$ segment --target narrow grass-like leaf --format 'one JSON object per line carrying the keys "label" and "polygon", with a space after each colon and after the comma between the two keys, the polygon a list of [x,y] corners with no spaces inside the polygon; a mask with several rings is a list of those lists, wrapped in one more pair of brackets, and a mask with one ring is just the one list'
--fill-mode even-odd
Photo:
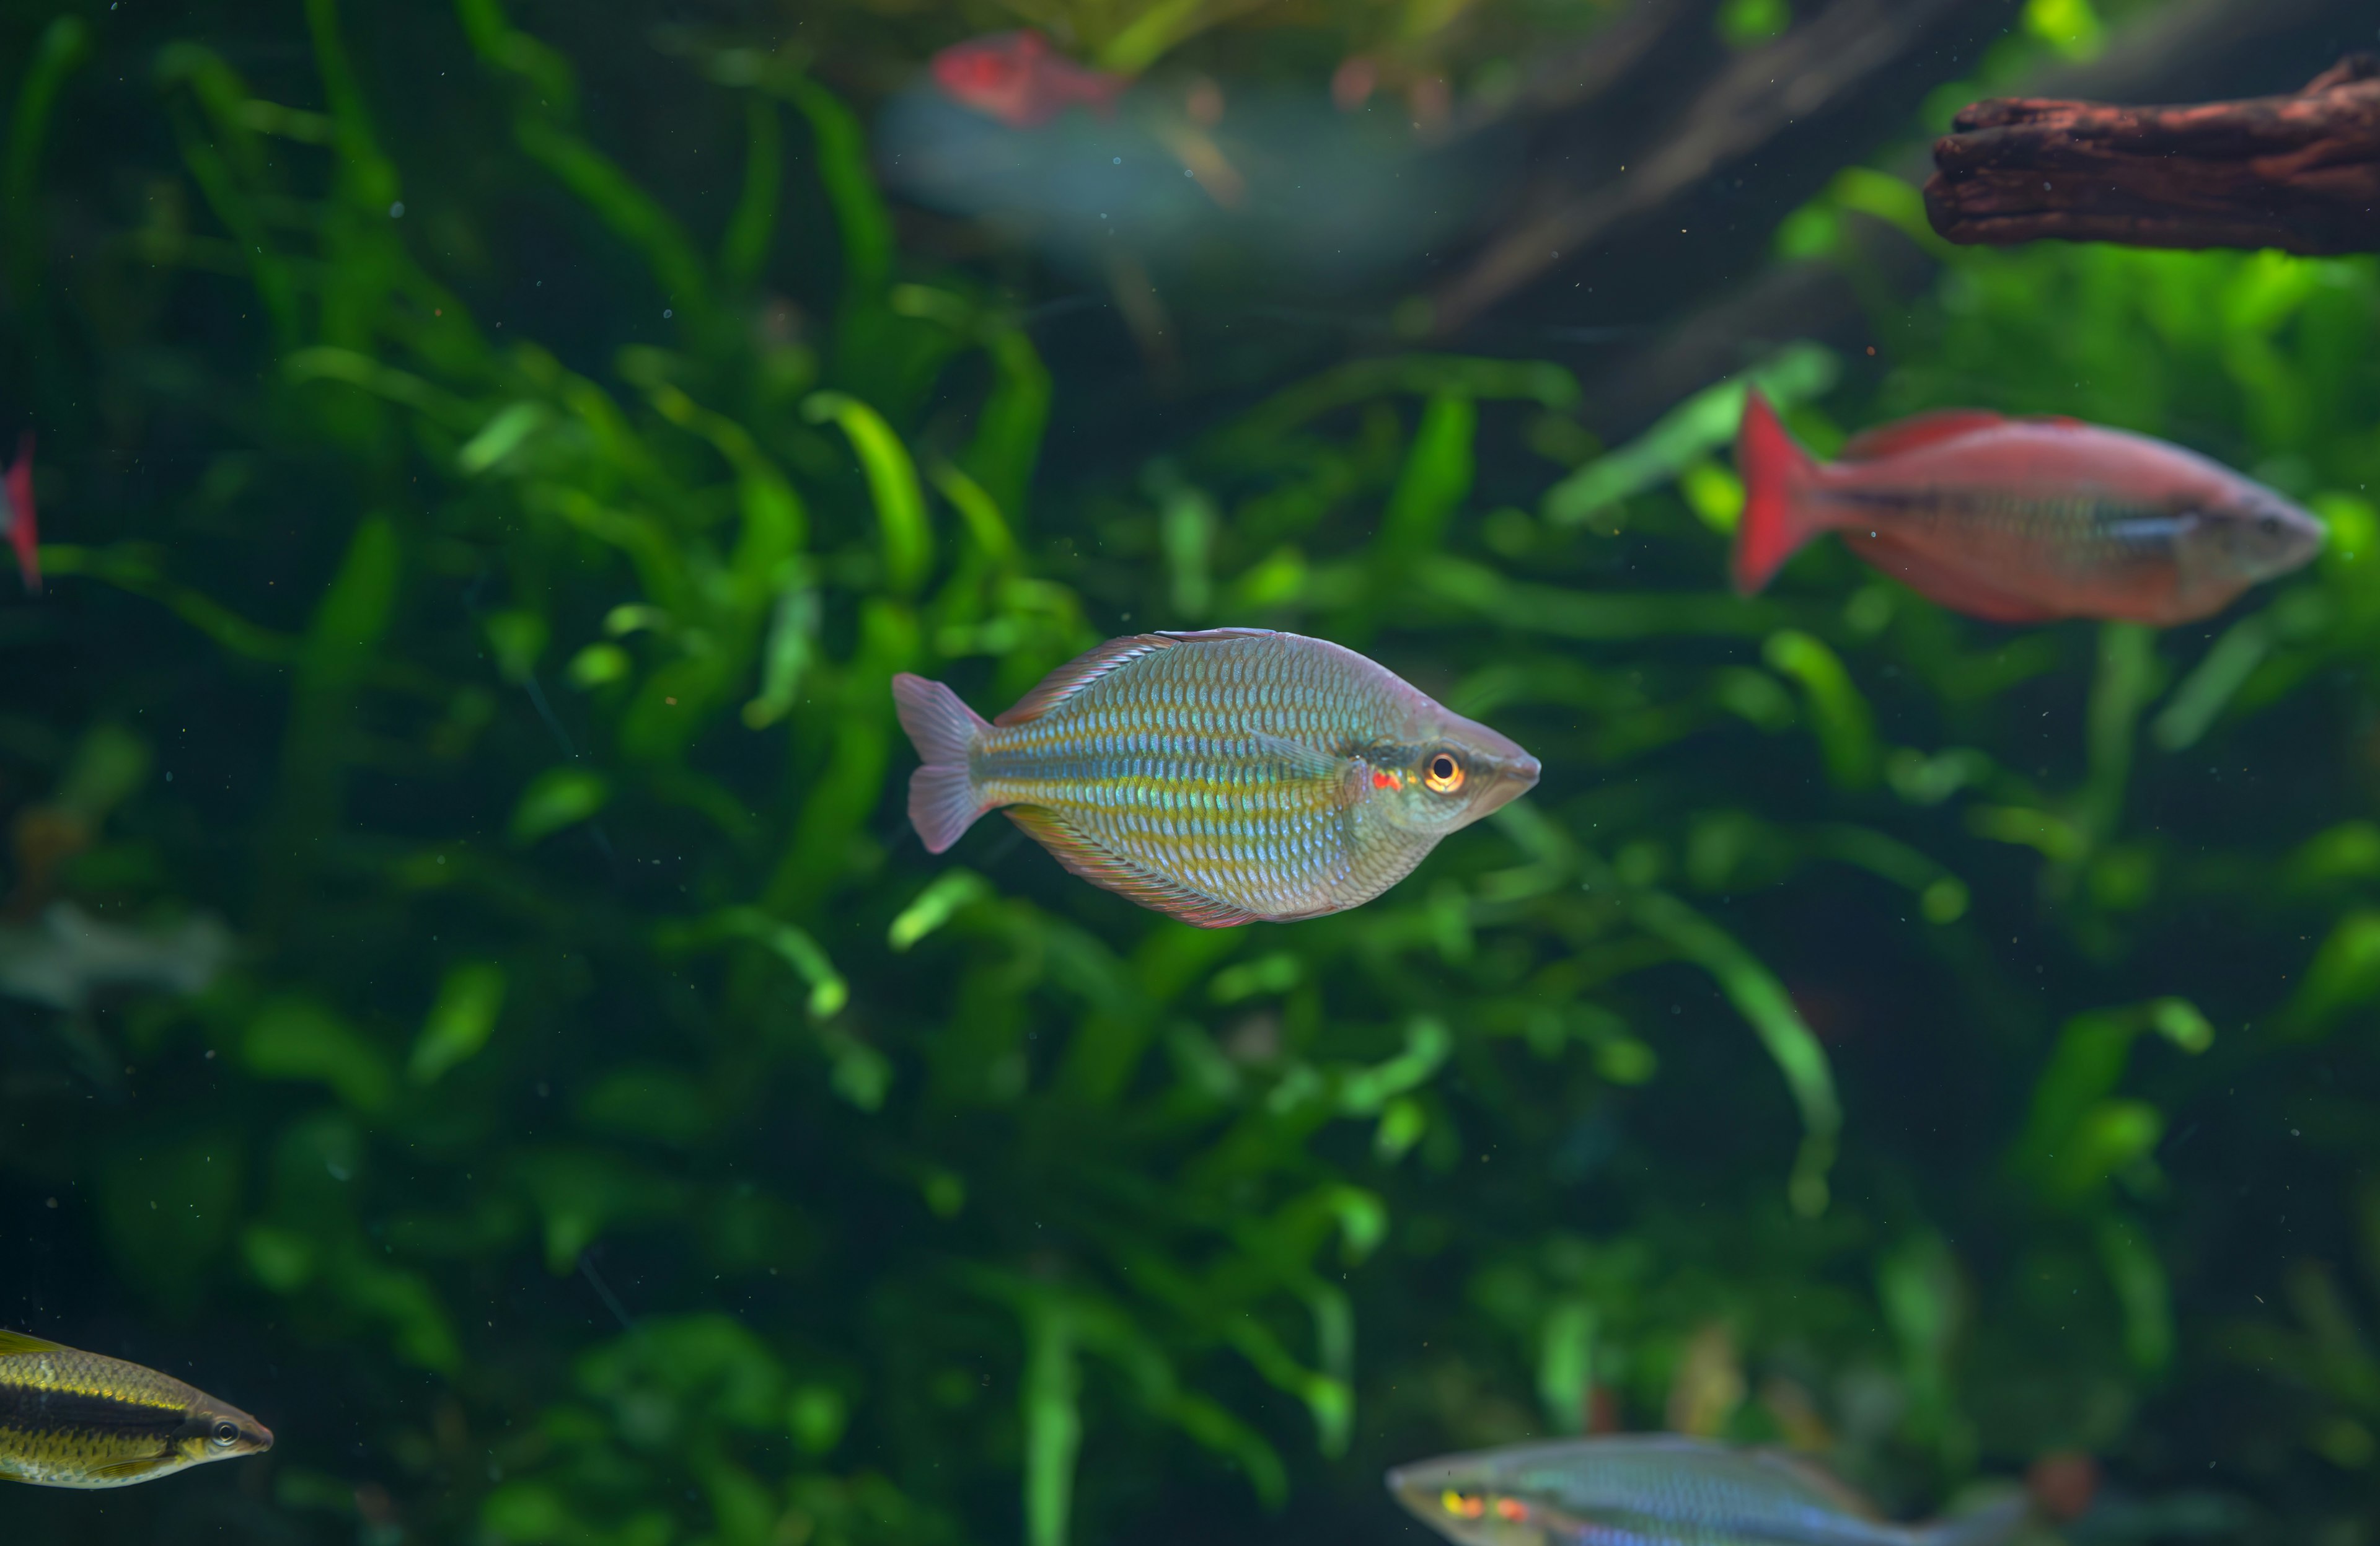
{"label": "narrow grass-like leaf", "polygon": [[722,240],[719,267],[723,279],[737,286],[748,286],[757,281],[766,262],[774,232],[783,172],[778,109],[773,103],[757,98],[747,104],[747,139],[745,180],[742,193]]}
{"label": "narrow grass-like leaf", "polygon": [[1639,438],[1596,459],[1548,491],[1540,503],[1545,520],[1558,528],[1581,525],[1606,507],[1678,477],[1689,465],[1735,438],[1749,391],[1755,385],[1781,409],[1806,401],[1829,390],[1840,374],[1840,361],[1832,352],[1814,344],[1796,344],[1736,378],[1710,387],[1668,413]]}
{"label": "narrow grass-like leaf", "polygon": [[816,423],[832,418],[844,429],[866,476],[880,523],[882,558],[889,587],[899,596],[914,595],[923,584],[931,563],[931,534],[915,465],[905,445],[880,414],[868,405],[842,393],[819,393],[805,404],[805,414]]}
{"label": "narrow grass-like leaf", "polygon": [[1805,1134],[1788,1192],[1794,1210],[1807,1218],[1826,1210],[1828,1175],[1842,1117],[1826,1054],[1775,975],[1727,933],[1680,900],[1661,892],[1640,892],[1630,897],[1629,908],[1643,926],[1709,972],[1736,1009],[1749,1021],[1785,1078],[1801,1113]]}

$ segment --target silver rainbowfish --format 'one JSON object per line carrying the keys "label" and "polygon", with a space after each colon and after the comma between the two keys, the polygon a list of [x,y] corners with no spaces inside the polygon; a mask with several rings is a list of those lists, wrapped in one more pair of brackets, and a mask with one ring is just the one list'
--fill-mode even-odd
{"label": "silver rainbowfish", "polygon": [[899,717],[925,763],[912,777],[908,813],[929,852],[943,852],[983,813],[1000,808],[1077,876],[1189,923],[1212,927],[1313,917],[1361,905],[1403,877],[1444,838],[1531,789],[1540,765],[1506,737],[1451,712],[1377,663],[1330,642],[1259,629],[1223,629],[1199,633],[1143,634],[1109,641],[1060,669],[997,720],[984,721],[944,685],[904,673],[892,682]]}
{"label": "silver rainbowfish", "polygon": [[1773,1452],[1742,1450],[1694,1438],[1668,1434],[1610,1436],[1512,1446],[1418,1463],[1389,1473],[1388,1487],[1407,1510],[1461,1546],[2001,1546],[2028,1518],[2029,1504],[2021,1493],[1972,1514],[1925,1525],[1900,1525],[1878,1520],[1866,1502],[1815,1466]]}

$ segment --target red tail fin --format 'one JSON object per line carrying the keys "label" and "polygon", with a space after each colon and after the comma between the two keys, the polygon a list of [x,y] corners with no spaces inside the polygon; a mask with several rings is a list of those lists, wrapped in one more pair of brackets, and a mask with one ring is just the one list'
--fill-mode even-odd
{"label": "red tail fin", "polygon": [[6,476],[6,494],[9,516],[7,527],[9,542],[16,554],[23,581],[29,593],[37,594],[41,591],[36,519],[31,485],[31,472],[34,438],[29,429],[21,440],[18,459]]}
{"label": "red tail fin", "polygon": [[1786,561],[1823,528],[1805,511],[1803,493],[1815,479],[1818,465],[1804,449],[1794,441],[1763,394],[1756,388],[1749,393],[1740,429],[1737,453],[1738,469],[1745,489],[1745,502],[1738,528],[1733,565],[1736,588],[1747,596],[1762,589]]}

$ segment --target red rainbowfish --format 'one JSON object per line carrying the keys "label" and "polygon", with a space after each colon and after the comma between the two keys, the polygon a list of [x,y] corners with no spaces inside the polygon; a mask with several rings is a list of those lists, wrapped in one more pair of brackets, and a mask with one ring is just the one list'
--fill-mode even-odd
{"label": "red rainbowfish", "polygon": [[1482,818],[1536,785],[1540,764],[1508,738],[1446,709],[1377,663],[1334,644],[1284,633],[1229,628],[1115,638],[1061,668],[994,721],[981,719],[946,686],[903,672],[892,682],[898,715],[925,763],[911,778],[908,813],[929,852],[945,852],[979,815],[998,808],[1077,876],[1153,909],[1207,928],[1314,917],[1361,905],[1404,877],[1442,838]]}
{"label": "red rainbowfish", "polygon": [[2197,454],[2155,439],[2064,418],[2010,418],[1984,411],[1952,410],[1920,416],[1854,436],[1837,462],[1822,465],[1793,440],[1758,393],[1750,395],[1739,432],[1738,461],[1747,493],[1734,555],[1734,581],[1744,595],[1759,590],[1793,552],[1822,533],[1836,530],[1863,559],[1942,605],[1990,621],[2017,623],[2081,616],[2171,625],[2218,612],[2250,586],[2294,571],[2313,559],[2325,542],[2322,525],[2277,493]]}
{"label": "red rainbowfish", "polygon": [[0,482],[0,528],[15,553],[27,592],[38,595],[41,588],[35,510],[31,484],[33,437],[29,429],[22,439],[18,461]]}
{"label": "red rainbowfish", "polygon": [[1071,105],[1083,104],[1106,112],[1130,82],[1128,77],[1083,68],[1057,53],[1040,33],[1027,30],[978,37],[949,47],[934,55],[929,68],[936,83],[947,97],[1014,128],[1033,128],[1050,121]]}

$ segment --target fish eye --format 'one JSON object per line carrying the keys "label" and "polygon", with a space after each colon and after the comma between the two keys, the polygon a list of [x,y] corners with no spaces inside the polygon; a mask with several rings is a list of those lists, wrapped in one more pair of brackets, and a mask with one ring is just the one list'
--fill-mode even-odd
{"label": "fish eye", "polygon": [[2257,524],[2259,531],[2264,535],[2269,537],[2278,536],[2282,524],[2277,516],[2266,513],[2259,518]]}
{"label": "fish eye", "polygon": [[211,1431],[211,1441],[217,1446],[227,1447],[236,1443],[239,1435],[237,1426],[229,1419],[218,1419]]}
{"label": "fish eye", "polygon": [[1434,792],[1447,794],[1458,791],[1464,783],[1465,772],[1459,759],[1450,752],[1441,750],[1433,755],[1426,766],[1424,779],[1425,786]]}

